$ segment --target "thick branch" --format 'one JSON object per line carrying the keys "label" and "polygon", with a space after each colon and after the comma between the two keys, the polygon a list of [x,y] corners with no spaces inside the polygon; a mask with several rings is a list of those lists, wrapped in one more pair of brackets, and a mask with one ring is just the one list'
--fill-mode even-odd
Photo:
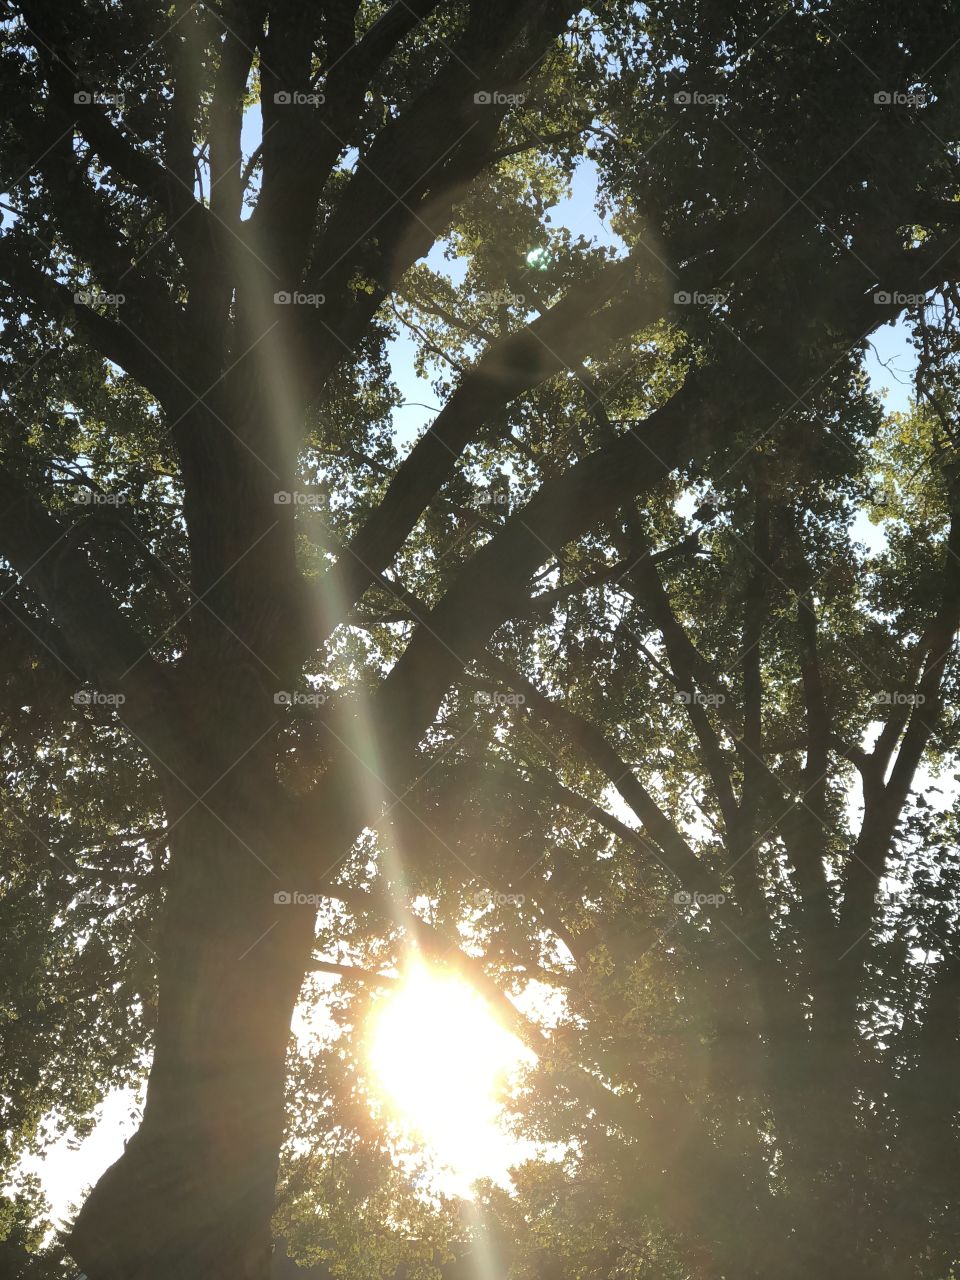
{"label": "thick branch", "polygon": [[452,475],[459,457],[483,424],[521,394],[560,371],[572,361],[650,323],[661,313],[660,299],[638,287],[632,295],[604,306],[613,291],[628,283],[634,270],[631,263],[608,268],[599,278],[573,290],[540,319],[490,348],[458,387],[444,409],[397,470],[381,502],[349,544],[348,555],[322,578],[317,590],[324,634],[330,633],[377,573],[389,565],[435,494]]}
{"label": "thick branch", "polygon": [[[100,158],[116,176],[133,185],[137,194],[168,216],[174,239],[189,265],[195,262],[210,237],[209,214],[194,198],[191,179],[186,180],[173,169],[168,168],[137,147],[122,129],[113,124],[104,108],[95,102],[92,87],[82,81],[67,51],[74,41],[62,10],[30,0],[20,5],[28,24],[27,30],[46,72],[50,89],[49,107],[60,130],[75,126]],[[88,92],[91,100],[75,105],[74,94]]]}
{"label": "thick branch", "polygon": [[158,357],[121,324],[109,319],[82,303],[75,302],[73,292],[33,266],[15,242],[11,232],[0,238],[0,278],[6,283],[13,295],[33,302],[48,316],[69,325],[100,354],[127,372],[158,400],[170,404],[183,390]]}

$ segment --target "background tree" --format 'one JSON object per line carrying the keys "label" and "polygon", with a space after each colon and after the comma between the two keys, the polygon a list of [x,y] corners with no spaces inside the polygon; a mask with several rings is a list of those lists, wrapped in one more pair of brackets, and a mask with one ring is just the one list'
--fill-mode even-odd
{"label": "background tree", "polygon": [[[765,5],[363,4],[4,6],[3,465],[0,476],[9,812],[5,833],[7,1145],[13,1159],[54,1103],[68,1121],[152,1056],[143,1125],[84,1205],[68,1243],[89,1278],[267,1276],[285,1094],[300,1125],[325,1124],[318,1098],[349,1105],[354,1048],[311,1072],[286,1059],[291,1014],[318,946],[379,970],[410,942],[462,964],[511,1018],[504,992],[533,978],[565,993],[559,1027],[517,1027],[541,1055],[526,1113],[534,1131],[571,1143],[567,1168],[532,1167],[511,1202],[491,1192],[488,1221],[507,1243],[526,1221],[516,1267],[601,1271],[616,1259],[667,1275],[915,1274],[940,1278],[957,1253],[947,1177],[957,1111],[952,816],[908,800],[922,760],[951,761],[951,656],[958,618],[951,293],[957,273],[956,17],[947,6]],[[282,1180],[289,1231],[310,1188],[335,1216],[324,1250],[349,1266],[350,1197],[378,1222],[363,1244],[380,1273],[458,1234],[391,1179],[377,1135],[355,1105],[304,1170],[291,1149]],[[911,306],[924,348],[922,401],[908,421],[885,424],[859,373],[867,335]],[[444,407],[408,453],[393,440],[387,340],[402,327],[416,336]],[[549,233],[544,216],[585,149],[595,161],[622,252]],[[524,909],[475,920],[473,957],[451,950],[479,886],[524,893]],[[880,487],[888,540],[872,558],[851,539],[851,517]],[[423,261],[441,238],[466,265],[459,283]],[[322,1157],[343,1138],[356,1167],[340,1188]],[[526,698],[522,716],[492,710],[482,696],[507,689]],[[259,100],[263,139],[244,155],[243,116]],[[274,901],[292,888],[326,899],[322,913]],[[863,818],[847,802],[855,769],[862,779]],[[891,882],[909,905],[876,901]]]}

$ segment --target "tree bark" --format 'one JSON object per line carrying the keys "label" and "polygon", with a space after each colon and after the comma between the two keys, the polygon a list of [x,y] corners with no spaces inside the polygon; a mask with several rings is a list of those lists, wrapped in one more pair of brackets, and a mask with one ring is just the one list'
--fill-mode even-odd
{"label": "tree bark", "polygon": [[69,1238],[70,1251],[91,1280],[268,1280],[271,1264],[271,1223],[284,1116],[285,1060],[291,1017],[312,947],[315,909],[275,903],[274,894],[289,887],[270,868],[273,832],[261,816],[265,805],[236,804],[225,821],[201,802],[183,816],[172,834],[172,866],[159,963],[159,1015],[144,1120],[120,1159],[104,1174],[85,1203]]}

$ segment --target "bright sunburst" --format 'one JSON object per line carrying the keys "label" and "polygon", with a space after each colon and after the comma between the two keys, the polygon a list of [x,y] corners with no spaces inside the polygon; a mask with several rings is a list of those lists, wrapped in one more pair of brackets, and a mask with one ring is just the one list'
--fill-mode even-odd
{"label": "bright sunburst", "polygon": [[501,1175],[516,1156],[516,1144],[498,1124],[501,1092],[511,1072],[530,1055],[515,1037],[504,1028],[475,989],[459,977],[419,963],[412,966],[390,996],[377,1008],[370,1034],[369,1062],[375,1087],[407,1135],[423,1143],[450,1172],[454,1185],[450,1189],[466,1195],[475,1178]]}

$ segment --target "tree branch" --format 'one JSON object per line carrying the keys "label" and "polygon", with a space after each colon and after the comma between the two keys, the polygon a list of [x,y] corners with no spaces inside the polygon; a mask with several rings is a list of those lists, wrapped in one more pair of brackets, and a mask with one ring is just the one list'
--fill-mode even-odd
{"label": "tree branch", "polygon": [[864,816],[859,836],[847,864],[842,883],[843,892],[839,926],[838,999],[845,1014],[845,1025],[851,1038],[856,1032],[854,1010],[865,958],[863,948],[857,946],[870,930],[876,913],[875,892],[883,874],[897,822],[908,797],[916,771],[941,715],[942,705],[942,684],[945,667],[960,627],[960,513],[955,500],[946,542],[940,604],[922,639],[923,667],[903,738],[887,783],[872,769],[864,778]]}
{"label": "tree branch", "polygon": [[105,693],[120,694],[127,700],[117,707],[118,717],[153,749],[168,769],[183,758],[185,743],[169,675],[149,655],[149,647],[122,616],[85,557],[66,542],[67,530],[48,514],[8,466],[0,462],[0,552],[20,575],[23,585],[36,594],[59,629],[63,651],[70,657],[70,670]]}
{"label": "tree branch", "polygon": [[57,282],[32,265],[17,244],[14,233],[9,232],[0,237],[0,279],[5,282],[14,296],[33,302],[47,315],[72,327],[93,349],[131,375],[161,403],[170,404],[183,394],[183,388],[166,367],[162,359],[140,341],[130,329],[100,314],[84,303],[76,302],[71,289]]}
{"label": "tree branch", "polygon": [[329,635],[375,575],[391,562],[433,497],[453,473],[458,459],[481,425],[517,397],[563,369],[588,348],[593,351],[654,321],[661,312],[660,300],[645,290],[605,306],[612,293],[630,282],[633,266],[620,263],[586,285],[573,289],[545,315],[520,332],[509,335],[487,350],[472,371],[464,378],[436,420],[401,463],[380,504],[349,543],[346,556],[319,582],[316,593],[322,634]]}

